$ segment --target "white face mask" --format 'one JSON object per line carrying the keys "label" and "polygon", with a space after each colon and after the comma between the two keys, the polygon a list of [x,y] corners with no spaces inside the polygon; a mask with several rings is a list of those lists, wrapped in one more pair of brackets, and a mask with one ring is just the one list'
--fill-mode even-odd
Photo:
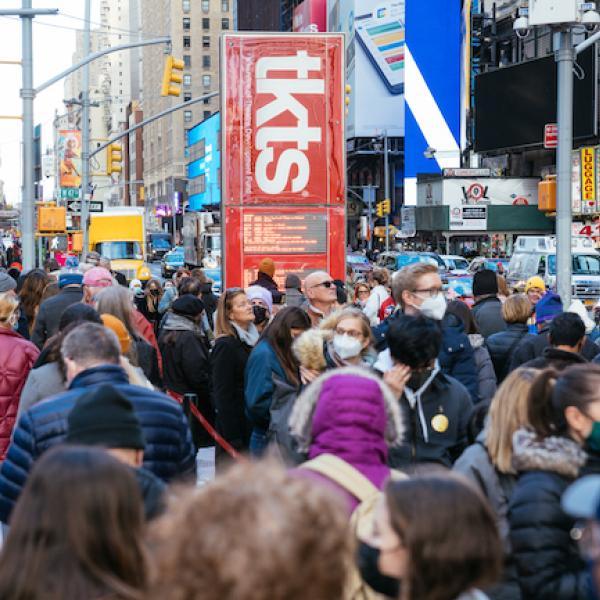
{"label": "white face mask", "polygon": [[446,300],[442,292],[440,292],[434,297],[430,297],[424,300],[422,304],[418,307],[414,306],[425,316],[439,321],[444,317],[446,309]]}
{"label": "white face mask", "polygon": [[362,350],[362,345],[359,340],[346,334],[336,334],[334,337],[332,342],[334,350],[339,357],[344,360],[358,356]]}

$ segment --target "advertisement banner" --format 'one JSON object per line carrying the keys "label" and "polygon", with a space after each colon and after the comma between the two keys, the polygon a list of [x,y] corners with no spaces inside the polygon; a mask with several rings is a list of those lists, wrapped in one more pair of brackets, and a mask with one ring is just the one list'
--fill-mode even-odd
{"label": "advertisement banner", "polygon": [[220,113],[216,113],[187,131],[187,144],[186,153],[190,160],[187,166],[189,210],[196,211],[212,206],[220,204],[221,194],[219,175],[221,164],[221,158],[219,138],[220,134]]}
{"label": "advertisement banner", "polygon": [[591,147],[585,147],[580,149],[581,163],[581,187],[582,209],[582,213],[592,213],[596,212],[596,153],[595,148]]}
{"label": "advertisement banner", "polygon": [[302,33],[317,33],[326,31],[326,0],[305,0],[294,9],[292,31]]}
{"label": "advertisement banner", "polygon": [[450,208],[450,231],[487,231],[487,206],[483,205],[481,206],[455,206]]}
{"label": "advertisement banner", "polygon": [[222,185],[226,287],[246,285],[256,278],[257,265],[264,256],[274,257],[276,265],[275,280],[282,284],[287,273],[292,272],[301,276],[313,270],[326,270],[335,278],[343,278],[345,267],[345,207],[344,118],[343,37],[339,35],[231,34],[222,37],[221,83],[222,87]]}
{"label": "advertisement banner", "polygon": [[73,188],[81,186],[81,174],[82,170],[81,151],[81,130],[58,130],[58,137],[59,179],[61,188]]}
{"label": "advertisement banner", "polygon": [[352,87],[346,122],[346,138],[379,136],[385,133],[390,137],[404,137],[405,31],[405,0],[328,0],[328,31],[344,33],[346,45],[346,80]]}

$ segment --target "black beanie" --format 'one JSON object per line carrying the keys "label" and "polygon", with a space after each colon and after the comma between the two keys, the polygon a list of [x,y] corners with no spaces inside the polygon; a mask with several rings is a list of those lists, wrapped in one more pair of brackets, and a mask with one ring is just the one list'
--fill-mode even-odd
{"label": "black beanie", "polygon": [[473,295],[476,296],[493,295],[498,293],[498,285],[496,273],[493,271],[486,268],[475,273],[473,280]]}
{"label": "black beanie", "polygon": [[116,388],[110,385],[101,385],[86,393],[78,400],[68,416],[68,430],[66,438],[67,443],[102,446],[107,448],[144,449],[145,445],[143,433],[139,422],[134,412],[133,406],[129,399]]}
{"label": "black beanie", "polygon": [[184,294],[175,300],[172,305],[173,312],[179,315],[190,317],[197,317],[204,309],[204,304],[200,299],[193,295],[189,294]]}

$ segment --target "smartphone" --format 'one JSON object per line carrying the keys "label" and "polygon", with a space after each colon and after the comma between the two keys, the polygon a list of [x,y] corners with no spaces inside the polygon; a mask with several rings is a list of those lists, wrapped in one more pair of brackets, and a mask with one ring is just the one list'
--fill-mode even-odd
{"label": "smartphone", "polygon": [[392,94],[402,94],[404,90],[405,29],[400,10],[394,10],[394,3],[384,6],[364,15],[357,16],[355,23],[355,32],[362,47]]}

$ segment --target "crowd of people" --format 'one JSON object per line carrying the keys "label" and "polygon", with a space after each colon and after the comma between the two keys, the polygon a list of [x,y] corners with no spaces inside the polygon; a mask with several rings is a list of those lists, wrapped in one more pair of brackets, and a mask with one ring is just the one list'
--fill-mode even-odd
{"label": "crowd of people", "polygon": [[[170,281],[126,282],[111,269],[110,262],[91,253],[83,264],[0,274],[0,515],[3,542],[0,554],[0,597],[7,600],[154,599],[168,600],[357,599],[437,600],[582,599],[596,597],[600,587],[600,356],[597,325],[579,301],[566,308],[538,276],[512,295],[500,275],[485,269],[474,274],[474,307],[448,296],[436,266],[418,262],[392,274],[383,268],[342,281],[323,271],[277,277],[277,265],[270,257],[260,261],[252,284],[215,294],[202,269],[179,269]],[[198,483],[199,450],[216,447],[216,478]]]}

